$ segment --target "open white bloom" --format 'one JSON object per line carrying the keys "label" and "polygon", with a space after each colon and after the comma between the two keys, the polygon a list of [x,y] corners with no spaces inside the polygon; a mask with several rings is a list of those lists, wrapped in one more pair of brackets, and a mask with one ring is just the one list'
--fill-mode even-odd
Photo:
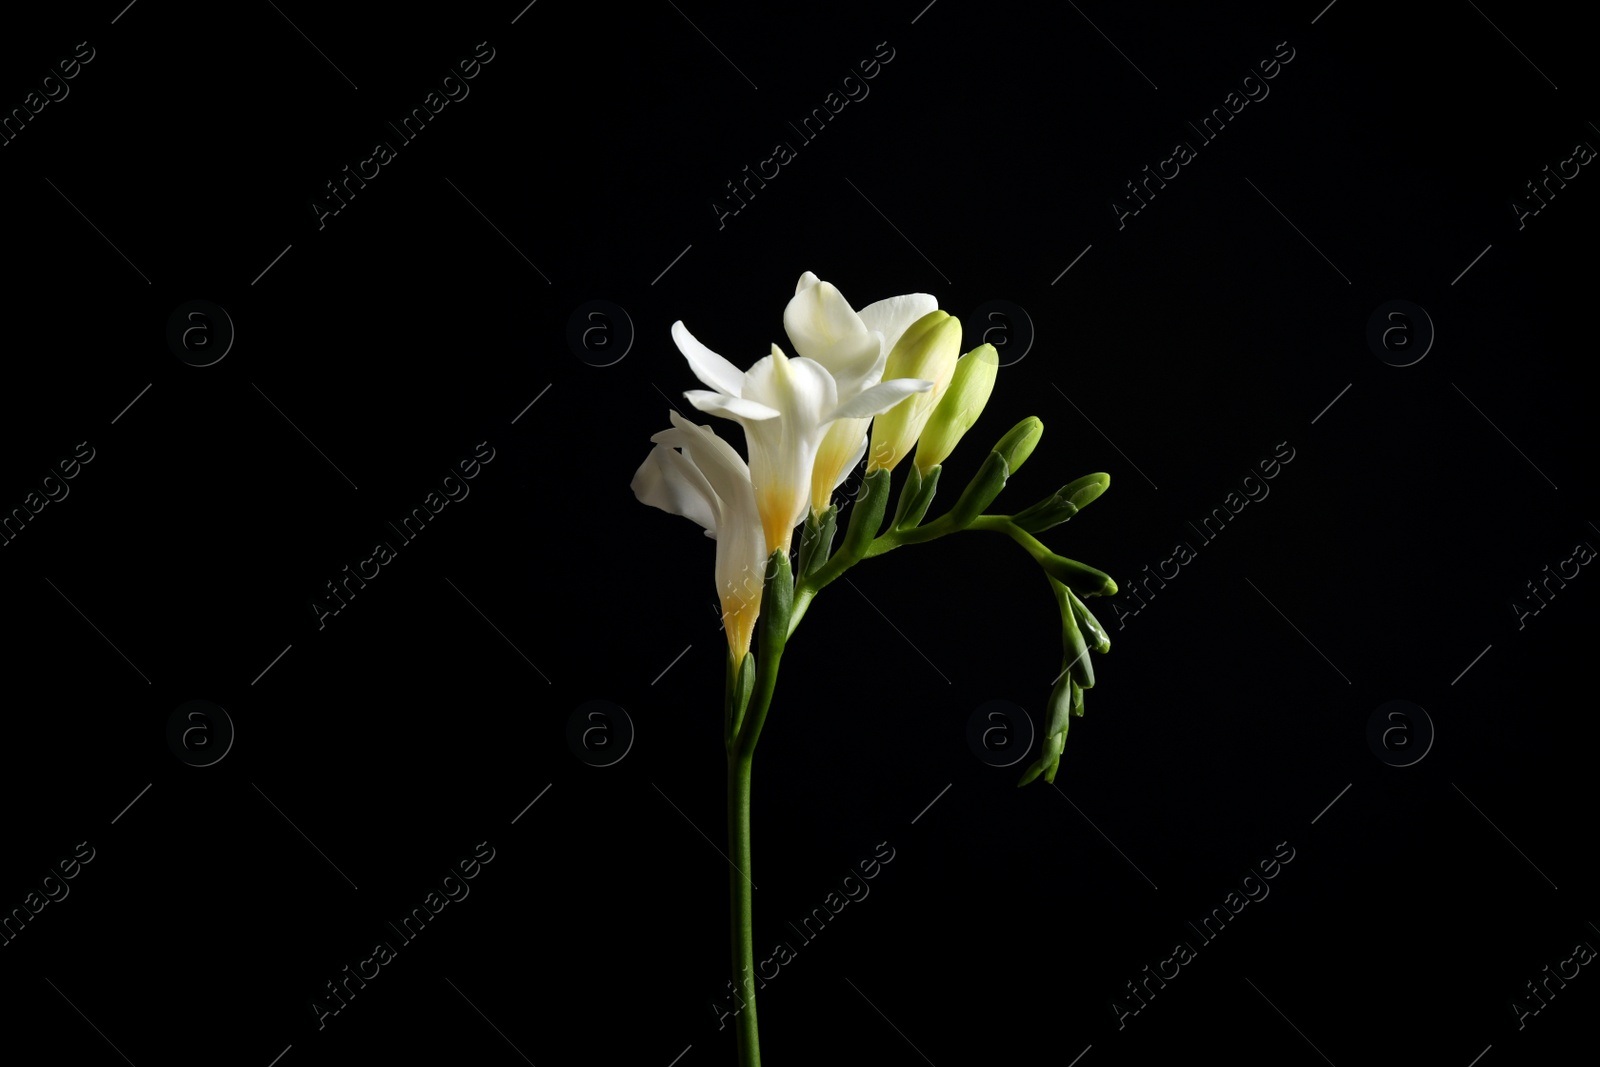
{"label": "open white bloom", "polygon": [[[913,293],[881,300],[855,311],[837,288],[808,271],[802,275],[784,314],[785,329],[797,354],[824,366],[836,380],[839,402],[847,401],[881,382],[888,355],[911,324],[938,308],[936,299],[928,293]],[[829,427],[819,447],[812,474],[810,505],[817,513],[829,507],[833,492],[865,454],[870,416],[838,419]]]}
{"label": "open white bloom", "polygon": [[673,428],[659,432],[650,439],[657,444],[636,473],[631,486],[640,501],[696,521],[716,543],[715,580],[723,612],[724,627],[735,662],[742,661],[751,644],[764,584],[764,568],[768,553],[749,468],[734,448],[706,426],[698,426],[672,411]]}
{"label": "open white bloom", "polygon": [[835,420],[865,418],[890,409],[907,396],[932,388],[932,382],[908,378],[876,383],[842,400],[835,376],[820,362],[804,357],[790,359],[776,345],[746,373],[695,339],[679,320],[672,327],[673,337],[697,377],[711,389],[687,391],[684,395],[697,409],[736,420],[744,427],[748,446],[750,475],[768,551],[788,550],[793,530],[806,514],[816,457],[828,429]]}

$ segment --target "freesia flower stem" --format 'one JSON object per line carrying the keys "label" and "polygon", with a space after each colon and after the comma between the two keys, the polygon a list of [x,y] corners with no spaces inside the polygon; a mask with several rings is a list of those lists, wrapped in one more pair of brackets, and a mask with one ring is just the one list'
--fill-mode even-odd
{"label": "freesia flower stem", "polygon": [[759,1067],[760,1058],[755,997],[754,929],[752,905],[750,807],[753,754],[773,698],[780,662],[787,641],[794,602],[794,587],[786,549],[776,549],[769,562],[769,576],[764,592],[758,656],[754,659],[755,675],[744,717],[737,722],[729,751],[728,806],[730,912],[731,958],[741,1006],[735,1019],[740,1067]]}
{"label": "freesia flower stem", "polygon": [[990,530],[1005,533],[1028,551],[1030,555],[1037,559],[1050,555],[1052,551],[1041,542],[1012,522],[1010,516],[981,515],[970,524],[969,529]]}
{"label": "freesia flower stem", "polygon": [[751,865],[750,805],[752,760],[746,755],[730,760],[728,780],[728,810],[729,852],[732,865],[729,872],[732,965],[742,1006],[734,1020],[739,1060],[740,1067],[759,1067],[760,1059],[756,1004],[752,892],[753,886],[747,876]]}

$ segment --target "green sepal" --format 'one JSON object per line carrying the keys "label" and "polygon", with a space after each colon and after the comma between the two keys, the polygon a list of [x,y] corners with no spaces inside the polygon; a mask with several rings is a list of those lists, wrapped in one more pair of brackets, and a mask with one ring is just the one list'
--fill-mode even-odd
{"label": "green sepal", "polygon": [[1083,597],[1088,597],[1117,594],[1118,587],[1112,578],[1103,572],[1074,560],[1051,552],[1037,558],[1046,573]]}
{"label": "green sepal", "polygon": [[820,516],[814,512],[809,514],[803,527],[795,572],[800,578],[804,578],[822,566],[830,556],[836,531],[838,508],[831,504]]}
{"label": "green sepal", "polygon": [[846,534],[840,551],[850,560],[859,560],[871,542],[878,534],[883,522],[891,483],[891,474],[888,469],[880,468],[865,476],[862,490],[855,500]]}
{"label": "green sepal", "polygon": [[1068,594],[1070,601],[1086,640],[1090,642],[1096,652],[1102,654],[1109,653],[1111,646],[1111,641],[1107,632],[1079,597],[1069,589]]}
{"label": "green sepal", "polygon": [[1005,456],[999,451],[992,450],[947,516],[957,529],[964,529],[988,507],[1004,487],[1010,475],[1010,466]]}
{"label": "green sepal", "polygon": [[776,549],[768,560],[767,571],[768,576],[761,603],[761,613],[757,624],[759,632],[759,651],[764,661],[776,663],[786,642],[794,600],[793,580],[787,550]]}
{"label": "green sepal", "polygon": [[1072,694],[1072,699],[1071,712],[1074,717],[1081,718],[1084,716],[1084,691],[1083,687],[1074,684]]}
{"label": "green sepal", "polygon": [[909,468],[907,478],[902,488],[891,529],[899,530],[915,528],[922,520],[929,508],[934,497],[938,480],[942,469],[941,465],[936,464],[924,475],[913,465]]}
{"label": "green sepal", "polygon": [[733,669],[731,653],[729,659],[727,723],[727,742],[730,748],[742,724],[754,686],[756,671],[756,663],[752,653],[747,652],[739,669]]}

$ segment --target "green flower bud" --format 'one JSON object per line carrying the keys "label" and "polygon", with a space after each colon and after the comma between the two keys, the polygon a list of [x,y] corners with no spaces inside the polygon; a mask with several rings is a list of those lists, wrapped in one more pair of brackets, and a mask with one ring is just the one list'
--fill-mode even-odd
{"label": "green flower bud", "polygon": [[1011,473],[1015,473],[1032,452],[1037,444],[1042,434],[1043,426],[1042,421],[1036,417],[1030,416],[1020,422],[1004,435],[996,445],[994,450],[1002,455],[1006,460]]}
{"label": "green flower bud", "polygon": [[950,384],[958,358],[961,333],[959,320],[942,311],[933,311],[914,322],[900,338],[887,358],[882,379],[911,378],[934,382],[931,389],[907,397],[887,412],[877,415],[873,420],[867,457],[869,473],[878,469],[892,470],[911,450]]}
{"label": "green flower bud", "polygon": [[957,362],[948,388],[929,418],[918,441],[915,459],[916,466],[925,476],[931,467],[942,464],[949,456],[966,432],[974,425],[991,395],[998,369],[998,354],[992,345],[983,344],[960,358]]}
{"label": "green flower bud", "polygon": [[1073,609],[1085,638],[1097,653],[1105,654],[1109,652],[1111,645],[1109,635],[1079,597],[1069,589],[1068,594]]}
{"label": "green flower bud", "polygon": [[1109,474],[1098,473],[1086,476],[1066,485],[1048,497],[1012,516],[1012,522],[1029,533],[1040,533],[1072,518],[1109,487]]}
{"label": "green flower bud", "polygon": [[1040,564],[1048,574],[1082,597],[1115,595],[1118,590],[1116,583],[1105,573],[1071,559],[1052,553],[1037,557]]}
{"label": "green flower bud", "polygon": [[1047,783],[1053,783],[1064,747],[1072,707],[1074,686],[1064,662],[1062,673],[1050,695],[1046,733],[1041,745],[1040,755],[1027,769],[1018,783],[1019,788],[1028,784],[1042,775]]}
{"label": "green flower bud", "polygon": [[1009,465],[1000,451],[991,451],[948,515],[958,529],[964,529],[985,510],[1004,487],[1009,476]]}
{"label": "green flower bud", "polygon": [[1051,584],[1058,601],[1062,622],[1063,655],[1067,663],[1066,669],[1076,686],[1086,689],[1093,687],[1095,679],[1088,645],[1078,624],[1076,614],[1070,599],[1073,595],[1069,589],[1058,580],[1052,579]]}

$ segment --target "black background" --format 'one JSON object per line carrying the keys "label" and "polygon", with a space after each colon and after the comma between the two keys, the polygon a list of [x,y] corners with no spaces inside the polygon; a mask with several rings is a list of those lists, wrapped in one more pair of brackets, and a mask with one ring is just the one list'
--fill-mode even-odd
{"label": "black background", "polygon": [[[0,49],[7,112],[85,40],[95,58],[0,151],[8,325],[0,468],[7,515],[82,441],[95,458],[0,551],[6,635],[5,913],[85,840],[95,859],[0,952],[6,1042],[73,1063],[591,1062],[732,1064],[734,1045],[707,1005],[728,980],[720,635],[708,542],[694,525],[636,502],[629,481],[692,377],[667,332],[676,318],[742,367],[767,352],[798,274],[813,269],[858,305],[906,291],[932,292],[979,343],[979,306],[998,298],[1027,309],[1036,337],[995,320],[1005,365],[986,414],[945,470],[957,486],[1011,423],[1038,414],[1045,438],[1001,500],[1013,511],[1084,472],[1109,471],[1113,490],[1045,541],[1116,576],[1130,611],[1135,583],[1186,540],[1199,555],[1123,621],[1096,603],[1114,638],[1053,788],[983,764],[966,745],[968,717],[987,700],[1014,701],[1040,726],[1060,650],[1053,604],[1029,560],[1001,538],[966,534],[868,561],[821,596],[793,641],[755,765],[757,958],[782,939],[799,949],[759,996],[768,1063],[1156,1062],[1203,1054],[1277,1063],[1545,1063],[1591,1035],[1599,980],[1586,967],[1520,1028],[1512,1002],[1596,929],[1588,568],[1518,626],[1525,584],[1596,539],[1590,436],[1595,180],[1586,167],[1519,229],[1522,186],[1596,138],[1590,42],[1560,6],[1230,5],[1225,9],[1008,4],[635,5],[233,6],[113,1],[7,23]],[[310,1003],[483,840],[495,856],[458,900],[320,1029]],[[313,601],[484,440],[495,457],[454,503],[320,629]],[[483,41],[494,53],[469,88],[320,228],[313,201]],[[590,768],[567,747],[567,717],[589,699],[625,707],[637,735],[621,763]],[[223,706],[238,734],[221,763],[187,767],[166,744],[168,716],[194,698]],[[220,363],[189,366],[165,342],[169,315],[194,298],[225,307],[237,336]],[[1365,340],[1373,309],[1400,298],[1425,308],[1438,336],[1420,363],[1392,367]],[[1419,763],[1390,767],[1367,742],[1368,718],[1390,699],[1424,707],[1436,734]],[[895,858],[811,945],[788,930],[882,842]],[[1294,858],[1212,945],[1188,930],[1282,842]],[[1294,457],[1212,544],[1188,530],[1285,441]],[[1294,56],[1212,143],[1189,130],[1283,42]],[[893,57],[811,144],[789,130],[881,44]],[[1197,157],[1120,229],[1111,201],[1182,139]],[[782,140],[798,157],[720,226],[713,201]],[[597,298],[626,309],[597,356],[568,346],[568,317]],[[1124,988],[1182,939],[1198,953],[1137,1015]]]}

